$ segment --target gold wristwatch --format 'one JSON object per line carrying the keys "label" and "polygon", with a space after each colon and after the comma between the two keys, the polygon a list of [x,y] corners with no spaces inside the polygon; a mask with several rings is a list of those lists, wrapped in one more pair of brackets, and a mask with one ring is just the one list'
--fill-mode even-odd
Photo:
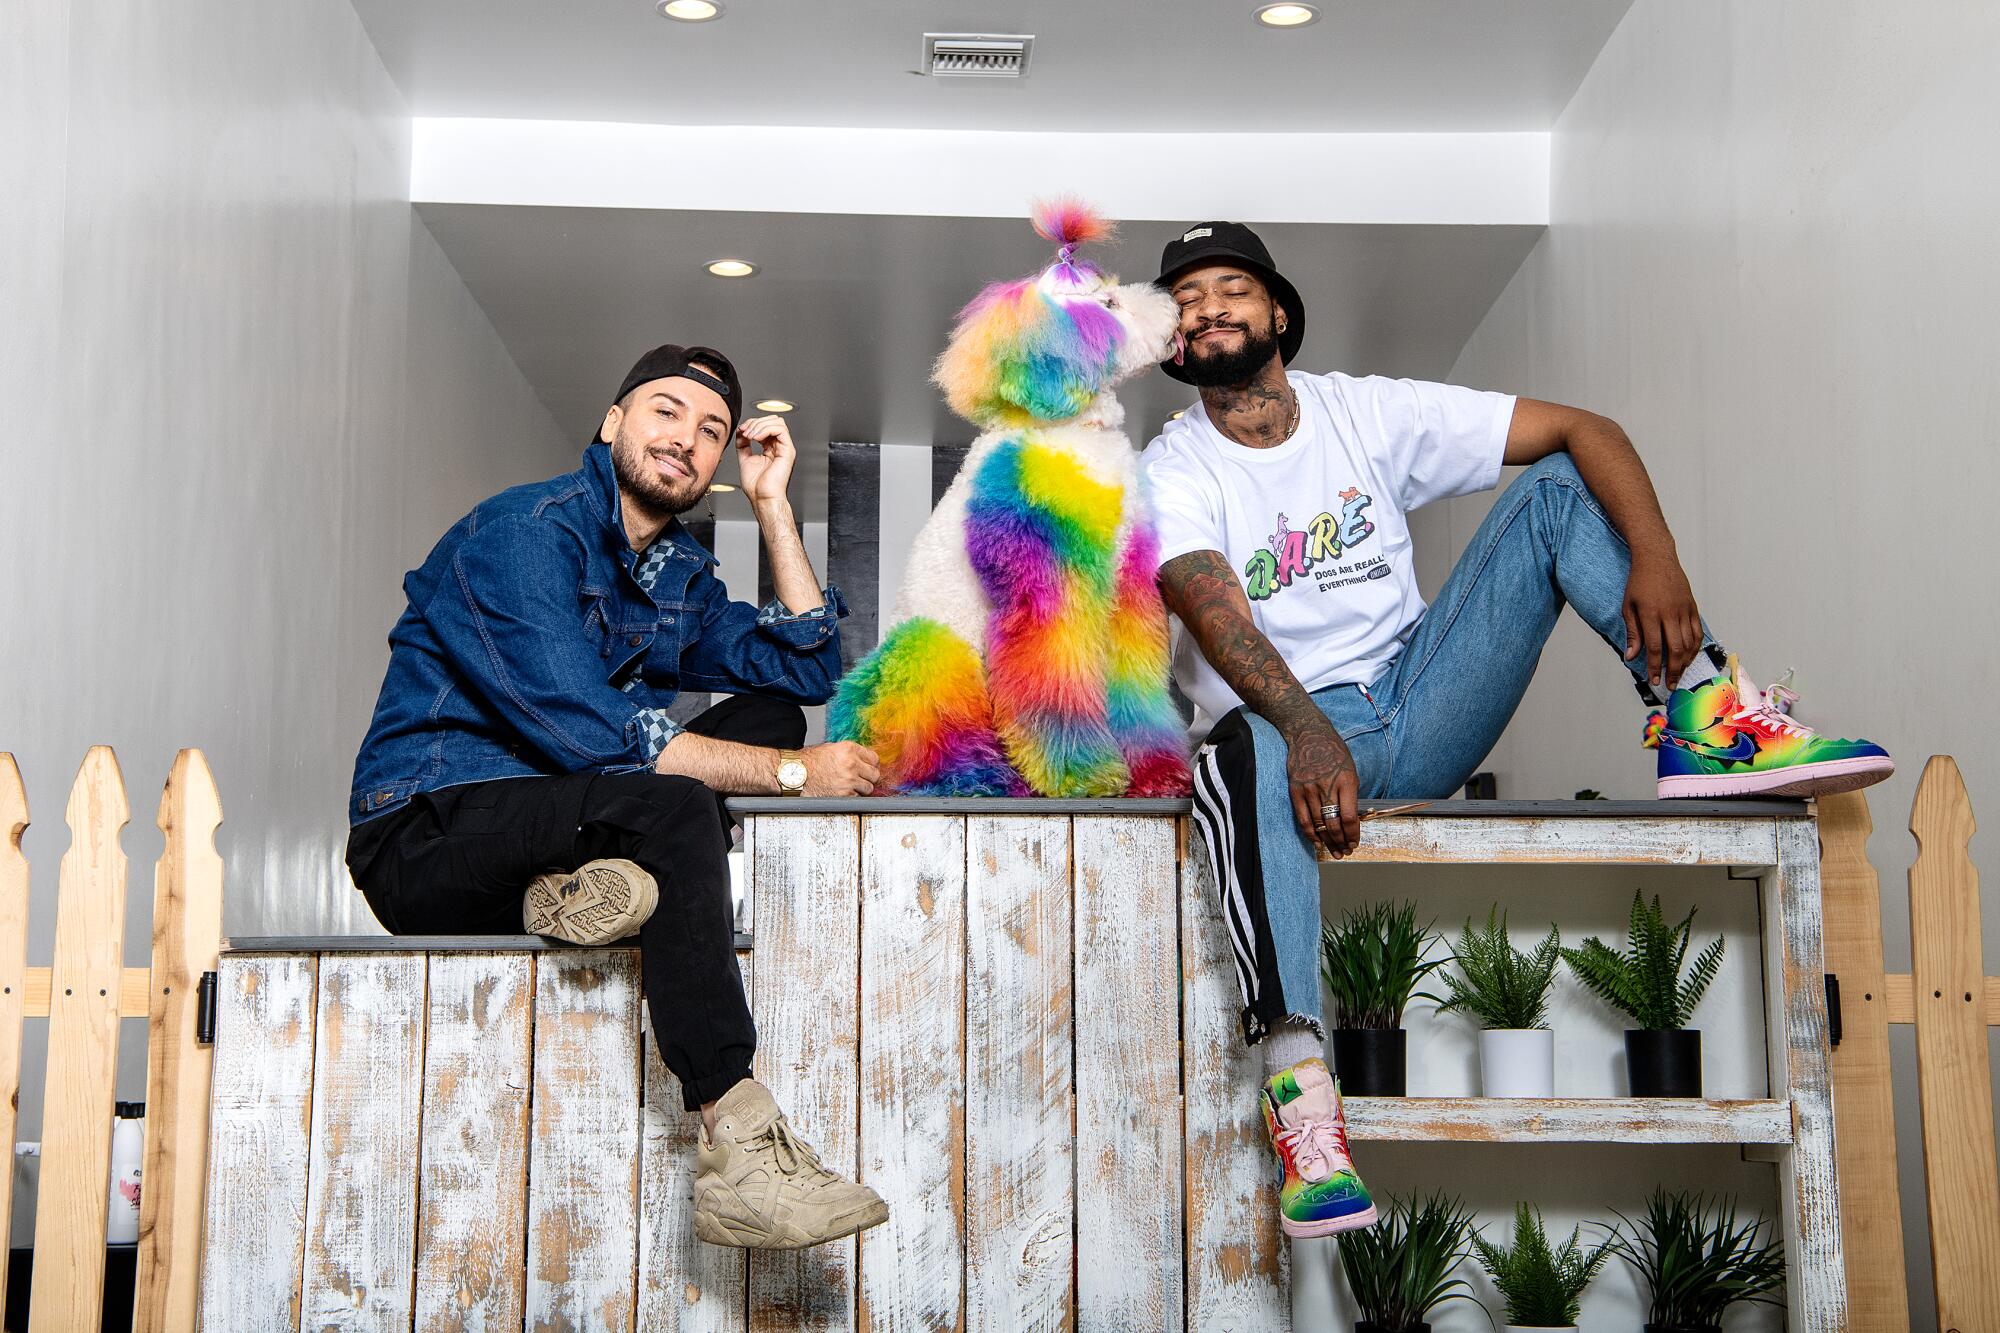
{"label": "gold wristwatch", "polygon": [[796,796],[802,795],[808,778],[808,771],[801,752],[786,750],[779,753],[779,764],[777,770],[777,780],[782,794]]}

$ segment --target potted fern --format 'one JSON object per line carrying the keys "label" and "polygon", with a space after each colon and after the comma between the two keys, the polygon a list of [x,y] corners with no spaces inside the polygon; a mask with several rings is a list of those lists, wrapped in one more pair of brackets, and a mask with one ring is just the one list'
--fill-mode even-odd
{"label": "potted fern", "polygon": [[1549,993],[1560,958],[1560,935],[1556,927],[1527,955],[1511,947],[1504,917],[1495,906],[1482,930],[1467,919],[1455,956],[1458,972],[1443,974],[1449,996],[1439,1005],[1439,1012],[1464,1011],[1483,1024],[1479,1037],[1482,1094],[1489,1097],[1554,1097],[1553,1033],[1546,1026]]}
{"label": "potted fern", "polygon": [[1359,1315],[1355,1333],[1430,1333],[1425,1317],[1433,1309],[1452,1300],[1470,1300],[1470,1285],[1452,1273],[1471,1256],[1472,1216],[1461,1200],[1438,1192],[1422,1199],[1387,1197],[1375,1225],[1337,1235],[1340,1262]]}
{"label": "potted fern", "polygon": [[1560,1248],[1551,1249],[1540,1213],[1525,1201],[1517,1205],[1511,1246],[1503,1248],[1475,1235],[1473,1239],[1474,1250],[1503,1298],[1508,1330],[1555,1329],[1576,1333],[1582,1293],[1611,1254],[1609,1243],[1587,1250],[1580,1245],[1580,1227],[1576,1228]]}
{"label": "potted fern", "polygon": [[1636,1224],[1620,1214],[1620,1224],[1607,1246],[1633,1269],[1650,1293],[1645,1333],[1718,1333],[1725,1310],[1741,1302],[1779,1304],[1774,1293],[1784,1284],[1785,1268],[1782,1247],[1774,1232],[1761,1240],[1768,1223],[1762,1218],[1738,1225],[1735,1201],[1725,1196],[1710,1209],[1702,1195],[1656,1189],[1649,1199],[1644,1218]]}
{"label": "potted fern", "polygon": [[1414,905],[1406,902],[1400,908],[1385,902],[1349,910],[1336,925],[1322,925],[1323,974],[1333,1003],[1331,1048],[1344,1092],[1354,1095],[1405,1095],[1407,1090],[1407,1034],[1400,1025],[1403,1012],[1412,998],[1439,998],[1416,989],[1425,977],[1443,966],[1446,960],[1425,958],[1438,937],[1430,926],[1417,926]]}
{"label": "potted fern", "polygon": [[1724,940],[1718,935],[1688,964],[1687,959],[1695,908],[1671,928],[1664,920],[1657,894],[1649,906],[1637,891],[1630,912],[1627,948],[1621,954],[1594,937],[1586,938],[1580,948],[1561,950],[1573,973],[1588,989],[1635,1021],[1639,1028],[1624,1033],[1632,1097],[1701,1097],[1702,1091],[1700,1032],[1687,1026],[1698,1002],[1716,976],[1723,953]]}

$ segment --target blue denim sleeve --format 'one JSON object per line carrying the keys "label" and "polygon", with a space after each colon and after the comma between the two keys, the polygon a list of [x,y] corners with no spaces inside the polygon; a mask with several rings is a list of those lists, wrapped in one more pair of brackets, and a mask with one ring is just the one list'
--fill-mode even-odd
{"label": "blue denim sleeve", "polygon": [[823,703],[830,697],[842,670],[838,621],[848,613],[839,589],[829,586],[824,593],[824,606],[804,613],[791,613],[775,601],[763,609],[729,600],[719,580],[705,569],[688,584],[687,601],[702,610],[701,637],[685,650],[679,667],[683,689],[719,691],[755,691],[805,705]]}
{"label": "blue denim sleeve", "polygon": [[648,763],[649,740],[639,701],[609,684],[601,650],[586,637],[579,593],[584,558],[573,537],[551,524],[523,515],[501,519],[468,537],[453,555],[449,577],[441,581],[424,613],[462,682],[503,716],[525,740],[563,771]]}

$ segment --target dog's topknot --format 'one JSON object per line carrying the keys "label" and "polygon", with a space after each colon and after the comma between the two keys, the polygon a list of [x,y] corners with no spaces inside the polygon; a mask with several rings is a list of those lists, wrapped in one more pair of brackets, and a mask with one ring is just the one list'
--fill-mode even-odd
{"label": "dog's topknot", "polygon": [[1055,198],[1035,201],[1031,208],[1034,230],[1045,239],[1067,249],[1108,240],[1115,234],[1116,225],[1089,205],[1072,196],[1061,196]]}

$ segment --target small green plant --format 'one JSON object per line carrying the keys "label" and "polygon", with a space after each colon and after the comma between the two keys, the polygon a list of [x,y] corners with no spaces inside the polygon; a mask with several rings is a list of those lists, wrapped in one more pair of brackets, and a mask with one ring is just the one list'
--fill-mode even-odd
{"label": "small green plant", "polygon": [[1446,959],[1427,960],[1425,956],[1438,937],[1431,926],[1416,925],[1414,904],[1406,903],[1399,908],[1385,902],[1348,910],[1337,925],[1322,925],[1323,973],[1332,999],[1335,1029],[1396,1029],[1412,997],[1437,1001],[1438,997],[1415,989],[1424,978],[1444,965]]}
{"label": "small green plant", "polygon": [[1439,1005],[1439,1012],[1460,1010],[1470,1013],[1489,1029],[1537,1029],[1546,1027],[1548,996],[1560,958],[1560,935],[1555,926],[1529,955],[1514,949],[1508,940],[1505,915],[1492,908],[1484,929],[1476,929],[1468,918],[1455,955],[1460,974],[1443,974],[1449,997]]}
{"label": "small green plant", "polygon": [[1361,1318],[1390,1333],[1402,1333],[1423,1322],[1427,1312],[1451,1300],[1471,1300],[1469,1283],[1451,1273],[1471,1256],[1472,1215],[1461,1200],[1438,1192],[1421,1199],[1388,1197],[1374,1226],[1338,1234],[1340,1261]]}
{"label": "small green plant", "polygon": [[1511,1247],[1502,1248],[1475,1234],[1471,1243],[1504,1300],[1507,1323],[1527,1327],[1566,1328],[1578,1324],[1582,1294],[1611,1254],[1609,1243],[1587,1250],[1580,1245],[1580,1227],[1574,1229],[1562,1247],[1551,1250],[1540,1213],[1525,1201],[1517,1204]]}
{"label": "small green plant", "polygon": [[1719,1326],[1726,1308],[1741,1302],[1780,1303],[1772,1294],[1782,1286],[1786,1275],[1782,1247],[1775,1234],[1759,1243],[1768,1222],[1760,1218],[1738,1225],[1735,1200],[1725,1196],[1710,1209],[1702,1195],[1656,1189],[1649,1199],[1643,1220],[1636,1224],[1619,1213],[1620,1224],[1607,1246],[1636,1271],[1650,1291],[1649,1322],[1662,1328],[1685,1329]]}
{"label": "small green plant", "polygon": [[1666,925],[1657,894],[1648,907],[1641,893],[1635,892],[1631,910],[1627,951],[1617,952],[1595,937],[1586,938],[1580,948],[1561,950],[1574,975],[1591,991],[1633,1019],[1641,1029],[1663,1031],[1686,1028],[1701,997],[1717,975],[1725,941],[1719,935],[1700,952],[1683,978],[1695,908],[1675,926]]}

